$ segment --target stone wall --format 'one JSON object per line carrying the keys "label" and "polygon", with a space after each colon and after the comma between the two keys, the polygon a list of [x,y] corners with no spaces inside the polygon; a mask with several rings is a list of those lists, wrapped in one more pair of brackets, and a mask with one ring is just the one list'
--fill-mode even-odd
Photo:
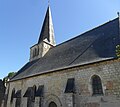
{"label": "stone wall", "polygon": [[0,107],[1,107],[3,98],[4,98],[5,91],[5,87],[2,80],[0,80]]}
{"label": "stone wall", "polygon": [[[21,96],[22,94],[21,101],[21,107],[26,107],[27,103],[27,98],[23,96],[28,88],[29,87],[36,85],[38,89],[39,84],[40,85],[44,85],[44,94],[42,98],[41,97],[42,104],[41,102],[42,106],[40,107],[48,107],[49,103],[52,101],[54,101],[57,105],[57,107],[114,107],[120,107],[120,60],[109,60],[111,61],[106,61],[92,64],[88,65],[80,66],[72,68],[45,74],[40,75],[33,77],[20,80],[16,81],[10,82],[10,88],[8,98],[7,107],[15,107],[15,103],[16,99],[14,98],[12,103],[10,102],[11,98],[11,94],[14,87],[16,91],[18,90],[22,90]],[[103,91],[104,95],[99,96],[93,96],[91,78],[93,75],[97,75],[101,78]],[[67,82],[67,80],[70,78],[75,78],[75,86],[76,92],[74,93],[64,93]],[[36,97],[34,103],[34,107],[39,107],[40,98],[38,97]]]}

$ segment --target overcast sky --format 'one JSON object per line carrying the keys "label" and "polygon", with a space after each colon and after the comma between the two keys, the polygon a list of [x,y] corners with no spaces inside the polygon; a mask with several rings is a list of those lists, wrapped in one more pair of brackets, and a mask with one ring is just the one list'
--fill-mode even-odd
{"label": "overcast sky", "polygon": [[[29,48],[36,43],[37,43],[41,29],[46,10],[48,5],[48,1],[46,0],[0,0],[0,53],[0,78],[2,78],[6,76],[9,72],[15,72],[19,70],[25,63],[29,61]],[[53,20],[55,34],[55,38],[58,45],[59,44],[82,33],[87,31],[117,17],[117,12],[120,11],[120,0],[51,0],[50,6],[51,8]]]}

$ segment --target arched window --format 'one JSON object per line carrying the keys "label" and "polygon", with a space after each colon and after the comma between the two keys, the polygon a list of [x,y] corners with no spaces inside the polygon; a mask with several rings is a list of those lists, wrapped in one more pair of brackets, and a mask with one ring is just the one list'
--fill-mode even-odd
{"label": "arched window", "polygon": [[103,92],[101,80],[99,76],[95,75],[92,77],[92,83],[93,95],[103,95]]}
{"label": "arched window", "polygon": [[57,107],[56,103],[54,102],[50,102],[49,107]]}

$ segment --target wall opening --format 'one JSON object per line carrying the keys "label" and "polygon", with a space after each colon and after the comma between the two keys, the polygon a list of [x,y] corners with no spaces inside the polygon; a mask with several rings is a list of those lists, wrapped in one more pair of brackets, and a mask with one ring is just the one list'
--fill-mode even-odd
{"label": "wall opening", "polygon": [[56,103],[52,101],[53,102],[50,102],[48,107],[57,107]]}
{"label": "wall opening", "polygon": [[91,95],[103,95],[103,91],[102,84],[100,77],[96,75],[92,76],[92,88],[93,94]]}

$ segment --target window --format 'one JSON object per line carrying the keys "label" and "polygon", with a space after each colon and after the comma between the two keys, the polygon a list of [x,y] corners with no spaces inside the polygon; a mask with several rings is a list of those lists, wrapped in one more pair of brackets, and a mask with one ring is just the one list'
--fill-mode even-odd
{"label": "window", "polygon": [[35,85],[32,87],[28,87],[28,88],[25,93],[23,97],[27,97],[27,107],[34,107],[35,97],[36,90],[36,86]]}
{"label": "window", "polygon": [[57,107],[56,103],[52,102],[50,102],[49,107]]}
{"label": "window", "polygon": [[34,48],[33,51],[33,56],[31,57],[35,58],[34,57],[39,55],[39,48]]}
{"label": "window", "polygon": [[37,54],[37,49],[35,47],[35,57]]}
{"label": "window", "polygon": [[36,97],[43,97],[44,85],[40,85],[36,91],[35,96]]}
{"label": "window", "polygon": [[99,76],[95,75],[92,77],[92,83],[93,95],[103,95],[103,92],[101,80]]}
{"label": "window", "polygon": [[21,105],[21,90],[18,90],[15,95],[16,100],[15,105],[15,107],[20,107]]}
{"label": "window", "polygon": [[66,88],[65,89],[65,93],[74,93],[75,91],[75,79],[73,78],[69,78],[67,81]]}
{"label": "window", "polygon": [[37,51],[36,47],[33,51],[33,58],[34,56],[35,58]]}

